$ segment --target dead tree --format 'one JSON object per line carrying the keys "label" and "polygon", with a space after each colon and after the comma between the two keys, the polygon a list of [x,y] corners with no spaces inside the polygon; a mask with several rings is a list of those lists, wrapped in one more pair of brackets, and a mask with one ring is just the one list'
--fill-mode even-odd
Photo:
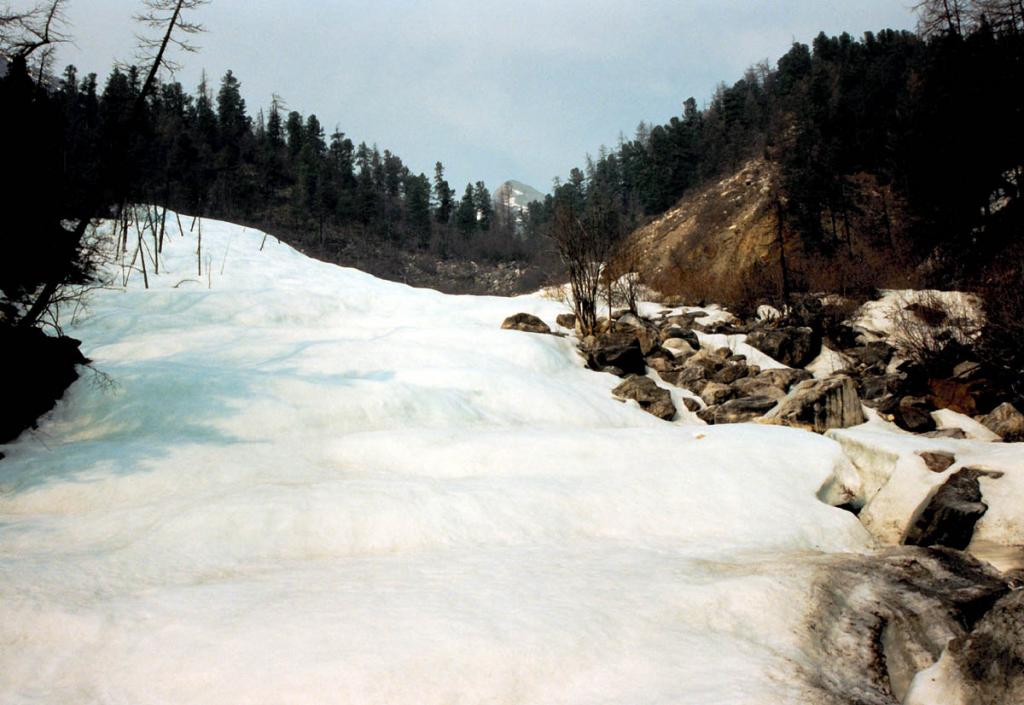
{"label": "dead tree", "polygon": [[551,235],[560,257],[568,271],[573,308],[583,334],[590,335],[596,331],[598,297],[602,271],[614,241],[611,225],[613,214],[604,212],[602,208],[595,208],[584,214],[570,200],[555,204],[552,224]]}

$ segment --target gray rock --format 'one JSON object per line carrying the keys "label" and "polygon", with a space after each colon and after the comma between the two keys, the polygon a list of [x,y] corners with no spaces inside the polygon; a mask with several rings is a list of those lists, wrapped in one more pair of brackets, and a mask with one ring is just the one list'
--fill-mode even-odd
{"label": "gray rock", "polygon": [[715,407],[714,424],[721,424],[744,423],[761,417],[776,406],[779,400],[764,396],[756,396],[738,399],[734,399],[723,403]]}
{"label": "gray rock", "polygon": [[962,428],[945,428],[932,431],[921,434],[922,436],[930,438],[947,439],[962,440],[967,439],[967,435]]}
{"label": "gray rock", "polygon": [[667,381],[677,386],[685,388],[698,395],[709,382],[707,370],[703,367],[699,366],[686,366],[679,369],[672,378]]}
{"label": "gray rock", "polygon": [[894,353],[894,348],[886,342],[879,341],[867,343],[864,345],[842,351],[848,356],[854,359],[857,363],[869,367],[880,363],[884,365],[890,361]]}
{"label": "gray rock", "polygon": [[773,386],[780,388],[788,392],[793,385],[806,380],[812,379],[813,375],[809,372],[802,369],[780,368],[763,370],[757,375],[757,379],[764,381]]}
{"label": "gray rock", "polygon": [[714,419],[718,406],[708,406],[696,412],[696,415],[707,424],[712,425],[715,423]]}
{"label": "gray rock", "polygon": [[690,397],[683,397],[682,401],[687,410],[694,413],[698,412],[702,408],[700,404],[697,400]]}
{"label": "gray rock", "polygon": [[866,422],[853,379],[845,376],[839,376],[821,380],[805,380],[797,385],[766,418],[776,423],[815,431],[821,433],[833,428],[845,428]]}
{"label": "gray rock", "polygon": [[782,399],[786,396],[786,392],[779,387],[773,385],[758,377],[747,377],[736,381],[732,385],[739,396],[766,396],[778,400]]}
{"label": "gray rock", "polygon": [[984,503],[978,478],[989,473],[975,468],[964,468],[953,474],[930,498],[925,501],[909,527],[903,541],[906,545],[929,546],[939,545],[964,551],[970,543],[976,522],[984,515],[989,507]]}
{"label": "gray rock", "polygon": [[858,385],[860,395],[863,400],[876,400],[898,390],[902,381],[900,377],[896,375],[869,375],[861,378]]}
{"label": "gray rock", "polygon": [[713,376],[714,381],[728,385],[742,378],[748,377],[749,369],[745,363],[735,363],[729,362]]}
{"label": "gray rock", "polygon": [[709,406],[717,405],[729,400],[734,396],[735,392],[729,385],[711,381],[707,383],[699,394],[703,401]]}
{"label": "gray rock", "polygon": [[971,633],[954,641],[948,647],[952,663],[970,694],[972,705],[1008,705],[1012,703],[1024,703],[1024,590],[1016,589],[1003,596],[979,621]]}
{"label": "gray rock", "polygon": [[701,367],[706,370],[709,376],[712,376],[725,366],[725,361],[713,352],[706,349],[701,349],[693,355],[686,359],[685,366],[690,367]]}
{"label": "gray rock", "polygon": [[[896,705],[904,699],[913,676],[936,662],[951,639],[965,640],[969,626],[976,623],[986,608],[1008,592],[1007,582],[995,569],[963,552],[937,548],[897,547],[866,555],[850,555],[829,560],[813,589],[806,653],[814,668],[811,680],[822,692],[816,703],[859,703],[865,705]],[[991,701],[1001,705],[1014,701]]]}
{"label": "gray rock", "polygon": [[936,423],[931,415],[929,405],[926,399],[922,397],[905,396],[899,400],[897,407],[893,410],[893,420],[896,425],[905,430],[915,433],[923,433],[932,431],[936,429]]}
{"label": "gray rock", "polygon": [[551,332],[550,327],[539,318],[531,314],[525,313],[517,313],[505,319],[500,328],[534,333],[547,334]]}
{"label": "gray rock", "polygon": [[669,391],[657,386],[655,382],[648,377],[632,376],[617,386],[612,392],[615,397],[624,400],[629,399],[637,401],[641,408],[651,414],[665,420],[670,420],[676,415],[676,409],[671,400],[671,395]]}
{"label": "gray rock", "polygon": [[1024,441],[1024,415],[1012,404],[1006,401],[988,414],[977,419],[990,430],[1003,438],[1006,442],[1019,442]]}
{"label": "gray rock", "polygon": [[689,356],[695,354],[695,349],[685,339],[679,338],[670,338],[662,341],[662,347],[680,356]]}
{"label": "gray rock", "polygon": [[696,334],[692,330],[683,328],[676,326],[670,326],[661,330],[660,335],[663,342],[672,339],[680,339],[686,341],[693,350],[698,350],[700,346],[699,340]]}
{"label": "gray rock", "polygon": [[556,315],[556,323],[560,326],[570,329],[575,329],[577,319],[574,313],[564,313]]}
{"label": "gray rock", "polygon": [[581,344],[580,348],[586,359],[588,368],[596,370],[604,370],[608,368],[616,368],[621,371],[622,375],[634,374],[643,375],[646,370],[646,362],[639,341],[636,336],[616,334],[609,332],[597,337],[588,336]]}
{"label": "gray rock", "polygon": [[754,331],[748,335],[746,342],[750,345],[785,365],[792,367],[802,368],[809,364],[821,351],[821,336],[814,329],[807,327],[785,327]]}

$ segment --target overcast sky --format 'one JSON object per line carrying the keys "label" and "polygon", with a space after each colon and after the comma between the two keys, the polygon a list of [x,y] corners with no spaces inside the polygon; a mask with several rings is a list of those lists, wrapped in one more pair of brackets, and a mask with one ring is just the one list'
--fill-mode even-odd
{"label": "overcast sky", "polygon": [[[193,90],[204,68],[215,86],[229,67],[239,79],[251,114],[269,103],[272,92],[283,96],[289,108],[317,115],[328,131],[337,126],[353,139],[393,150],[415,171],[432,172],[434,162],[441,159],[454,186],[459,190],[470,180],[484,179],[492,189],[506,179],[519,179],[547,192],[555,175],[564,175],[602,144],[614,145],[620,130],[630,136],[641,119],[660,123],[681,112],[681,102],[691,95],[704,105],[720,81],[735,82],[747,66],[765,59],[776,60],[795,41],[809,43],[819,31],[861,33],[882,28],[911,29],[915,23],[907,0],[508,0],[215,0],[193,16],[208,29],[198,40],[202,51],[181,58],[185,65],[176,78]],[[68,13],[74,45],[63,48],[57,61],[105,77],[114,60],[132,60],[135,26],[130,18],[142,5],[137,0],[70,0]]]}

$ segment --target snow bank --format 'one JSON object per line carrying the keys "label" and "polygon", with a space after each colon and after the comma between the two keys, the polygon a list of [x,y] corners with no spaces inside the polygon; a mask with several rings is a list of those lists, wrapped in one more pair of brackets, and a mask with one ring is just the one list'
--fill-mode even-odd
{"label": "snow bank", "polygon": [[0,703],[55,703],[764,703],[815,702],[801,632],[816,554],[867,549],[871,540],[853,515],[818,502],[814,495],[844,458],[835,441],[789,429],[751,425],[712,427],[665,423],[609,395],[618,379],[585,370],[571,340],[499,329],[505,316],[524,310],[552,323],[563,305],[535,296],[510,299],[442,296],[307,259],[261,232],[204,221],[202,243],[214,266],[197,277],[194,239],[173,234],[148,291],[134,274],[126,289],[97,292],[90,316],[68,331],[84,341],[83,350],[117,385],[112,391],[82,379],[39,428],[6,447],[0,470]]}
{"label": "snow bank", "polygon": [[[954,473],[964,467],[976,467],[1003,472],[1000,478],[983,477],[979,480],[984,501],[990,508],[976,525],[972,545],[1003,546],[1024,546],[1024,516],[1020,511],[1024,498],[1024,449],[1023,445],[925,437],[904,432],[885,422],[876,420],[855,428],[829,431],[827,435],[840,443],[856,469],[861,485],[852,491],[859,496],[856,504],[864,504],[859,517],[868,530],[883,543],[900,544],[919,507]],[[920,456],[920,452],[947,452],[955,457],[954,465],[939,473],[930,471]]]}

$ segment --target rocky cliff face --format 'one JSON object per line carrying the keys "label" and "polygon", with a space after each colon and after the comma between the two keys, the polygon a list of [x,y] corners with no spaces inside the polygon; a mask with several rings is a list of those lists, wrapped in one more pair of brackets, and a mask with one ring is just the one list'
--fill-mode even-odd
{"label": "rocky cliff face", "polygon": [[869,174],[849,180],[855,207],[845,214],[823,213],[820,236],[811,237],[793,226],[786,197],[778,194],[775,165],[756,158],[725,178],[689,192],[672,209],[630,235],[631,251],[636,254],[644,283],[666,294],[735,302],[781,292],[784,279],[790,288],[833,291],[906,282],[913,271],[915,258],[901,249],[900,229],[905,217],[896,199]]}

